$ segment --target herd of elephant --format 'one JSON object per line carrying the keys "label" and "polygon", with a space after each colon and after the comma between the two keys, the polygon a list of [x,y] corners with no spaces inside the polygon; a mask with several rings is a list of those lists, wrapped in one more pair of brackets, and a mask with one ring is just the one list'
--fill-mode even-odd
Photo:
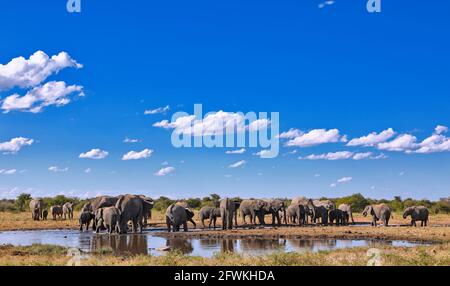
{"label": "herd of elephant", "polygon": [[[283,200],[275,199],[264,200],[256,199],[237,201],[227,198],[222,200],[214,207],[203,207],[198,214],[203,227],[206,228],[205,221],[209,219],[209,228],[216,227],[217,218],[221,218],[223,231],[238,226],[237,218],[239,214],[245,225],[248,217],[250,224],[266,225],[265,219],[266,215],[270,215],[272,219],[271,223],[278,226],[291,224],[305,226],[309,224],[322,225],[346,225],[355,223],[351,206],[347,204],[343,204],[337,207],[332,200],[314,200],[301,197],[293,199],[288,207]],[[141,232],[151,217],[154,201],[150,198],[143,195],[122,195],[117,197],[101,196],[84,205],[79,216],[80,231],[89,230],[92,221],[92,229],[98,233],[102,230],[113,233]],[[169,206],[165,214],[166,223],[168,232],[178,232],[182,228],[187,233],[189,221],[196,227],[194,219],[195,213],[184,203],[176,203]],[[62,206],[51,206],[48,213],[42,199],[33,199],[30,203],[30,208],[33,220],[46,219],[49,211],[55,221],[58,218],[73,219],[73,203],[67,203]],[[387,227],[392,216],[392,209],[386,204],[368,205],[363,212],[363,217],[372,216],[372,226],[376,226],[380,221]],[[407,208],[404,213],[403,218],[411,217],[411,226],[417,226],[416,222],[421,222],[421,226],[427,226],[429,218],[428,208],[421,206]]]}

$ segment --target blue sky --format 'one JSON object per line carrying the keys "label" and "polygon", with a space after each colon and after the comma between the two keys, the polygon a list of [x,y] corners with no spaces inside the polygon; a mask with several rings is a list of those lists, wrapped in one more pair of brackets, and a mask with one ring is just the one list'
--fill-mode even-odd
{"label": "blue sky", "polygon": [[[438,1],[430,5],[408,1],[382,1],[382,13],[371,14],[366,11],[366,1],[339,1],[319,9],[320,1],[246,1],[100,1],[82,0],[82,13],[67,14],[64,1],[16,1],[0,3],[0,95],[3,111],[0,115],[0,145],[5,142],[0,159],[0,197],[14,197],[23,191],[38,196],[62,194],[77,196],[94,196],[98,194],[143,193],[156,197],[163,195],[175,198],[216,194],[246,197],[342,196],[358,192],[376,198],[395,196],[436,199],[449,196],[450,170],[449,136],[444,129],[434,130],[438,126],[450,126],[450,54],[448,1]],[[311,146],[282,147],[277,159],[262,159],[254,155],[261,148],[248,148],[244,154],[225,154],[226,149],[175,149],[170,142],[172,130],[151,126],[158,121],[170,120],[173,113],[183,111],[192,114],[195,103],[202,103],[204,111],[247,112],[280,112],[280,131],[299,129],[299,141],[316,129],[339,130],[339,141]],[[26,84],[16,75],[7,74],[14,68],[7,64],[20,56],[27,60],[39,50],[51,57],[65,51],[65,66],[53,69],[45,78]],[[47,106],[33,112],[23,107],[25,94],[34,95],[55,82],[65,82],[63,89],[73,88],[65,98],[71,102],[47,102]],[[354,139],[390,129],[396,132],[388,139],[370,146],[346,146]],[[335,152],[372,153],[371,157],[361,160],[310,160],[306,158],[328,158],[347,154]],[[98,160],[78,158],[81,154],[97,148],[109,153],[106,158]],[[11,152],[12,139],[21,137],[34,140],[16,152]],[[417,139],[406,142],[398,151],[392,151],[396,139],[406,134]],[[121,161],[123,155],[131,151],[142,152],[149,158]],[[171,106],[168,112],[148,115],[144,111]],[[228,168],[238,161],[246,161],[240,168]],[[158,171],[168,167],[166,176],[155,176]],[[123,143],[126,137],[140,140],[136,143]],[[44,68],[35,67],[37,74],[45,72]],[[372,159],[382,153],[388,158]],[[282,139],[282,145],[294,139]]]}

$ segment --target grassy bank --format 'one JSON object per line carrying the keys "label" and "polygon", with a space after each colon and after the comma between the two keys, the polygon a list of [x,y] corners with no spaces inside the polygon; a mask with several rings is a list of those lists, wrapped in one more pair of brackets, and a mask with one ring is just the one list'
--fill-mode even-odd
{"label": "grassy bank", "polygon": [[[124,257],[113,255],[107,251],[92,254],[86,259],[81,261],[81,266],[366,266],[369,259],[367,255],[368,248],[356,248],[352,249],[344,249],[333,251],[325,251],[317,253],[276,253],[269,255],[257,257],[228,253],[219,254],[212,258],[191,257],[175,252],[170,252],[166,256],[158,257],[141,255]],[[450,243],[432,246],[424,246],[412,248],[379,247],[382,265],[389,266],[450,266]],[[0,246],[0,265],[19,266],[23,265],[40,266],[65,266],[70,258],[66,256],[66,249],[57,246],[41,245],[34,245],[26,247]]]}

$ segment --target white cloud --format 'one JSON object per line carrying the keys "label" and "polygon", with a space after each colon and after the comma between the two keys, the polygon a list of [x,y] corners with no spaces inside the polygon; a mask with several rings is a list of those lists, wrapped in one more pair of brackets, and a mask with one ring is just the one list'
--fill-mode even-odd
{"label": "white cloud", "polygon": [[23,147],[33,145],[34,141],[35,140],[22,137],[17,137],[19,138],[14,138],[9,141],[1,143],[0,144],[0,152],[2,152],[6,154],[15,154],[20,151]]}
{"label": "white cloud", "polygon": [[158,176],[165,176],[169,174],[174,172],[175,170],[175,168],[173,167],[166,167],[161,169],[156,173],[153,175]]}
{"label": "white cloud", "polygon": [[353,152],[345,151],[341,151],[332,153],[334,152],[324,154],[316,155],[315,154],[309,155],[305,157],[301,157],[298,159],[311,160],[333,160],[331,161],[338,160],[344,160],[352,158],[352,157],[354,154]]}
{"label": "white cloud", "polygon": [[91,168],[87,168],[87,170],[86,168],[84,172],[87,174],[91,173],[92,171],[92,169]]}
{"label": "white cloud", "polygon": [[346,160],[350,159],[357,160],[369,159],[373,160],[380,159],[384,159],[388,157],[383,154],[381,154],[376,156],[371,152],[360,153],[356,153],[348,151],[340,151],[338,152],[333,152],[322,154],[312,154],[305,157],[299,157],[300,160],[328,160],[332,161],[339,160]]}
{"label": "white cloud", "polygon": [[51,75],[57,73],[62,69],[71,67],[76,68],[82,68],[82,65],[78,63],[65,52],[61,52],[57,55],[52,56],[51,58],[45,53],[41,51],[37,51],[27,59],[23,57],[18,57],[13,59],[8,63],[6,65],[0,64],[0,90],[7,90],[15,87],[26,88],[33,87],[40,84]]}
{"label": "white cloud", "polygon": [[354,154],[353,159],[354,160],[360,160],[372,158],[373,153],[371,152],[366,152],[364,153],[358,153]]}
{"label": "white cloud", "polygon": [[70,169],[68,167],[62,168],[57,167],[59,166],[52,166],[48,168],[49,171],[54,172],[66,172]]}
{"label": "white cloud", "polygon": [[346,145],[349,146],[374,146],[380,143],[382,143],[387,141],[393,137],[396,133],[392,128],[383,131],[379,133],[374,132],[366,136],[365,136],[358,138],[353,139]]}
{"label": "white cloud", "polygon": [[262,150],[258,152],[253,154],[253,155],[258,156],[262,158],[266,158],[270,153],[271,155],[271,151],[269,150]]}
{"label": "white cloud", "polygon": [[329,187],[333,188],[337,187],[337,184],[335,183],[333,183],[329,185],[331,186]]}
{"label": "white cloud", "polygon": [[247,162],[244,160],[240,160],[242,161],[239,161],[235,163],[230,165],[228,168],[238,168],[244,166]]}
{"label": "white cloud", "polygon": [[54,105],[58,107],[66,105],[70,103],[73,96],[84,96],[83,87],[76,85],[67,86],[65,82],[61,81],[52,81],[40,86],[36,87],[29,91],[24,95],[22,96],[16,93],[5,98],[2,102],[1,109],[6,113],[12,111],[19,111],[35,113],[39,113],[46,107]]}
{"label": "white cloud", "polygon": [[448,127],[440,125],[438,125],[435,129],[435,134],[440,135],[444,133],[447,133],[449,129],[448,128]]}
{"label": "white cloud", "polygon": [[108,152],[100,149],[93,149],[89,151],[88,152],[80,154],[79,157],[79,158],[88,159],[93,159],[97,160],[106,158],[109,154]]}
{"label": "white cloud", "polygon": [[134,139],[126,137],[123,142],[124,143],[138,143],[142,141],[138,139]]}
{"label": "white cloud", "polygon": [[168,166],[169,164],[169,162],[165,161],[160,164],[163,166]]}
{"label": "white cloud", "polygon": [[416,144],[417,139],[416,137],[409,134],[402,134],[397,137],[393,140],[388,142],[381,143],[377,145],[379,150],[396,151],[406,151],[411,150],[417,148],[417,142]]}
{"label": "white cloud", "polygon": [[333,0],[328,0],[326,1],[325,1],[319,4],[318,7],[321,9],[325,7],[326,6],[330,6],[334,4],[336,2]]}
{"label": "white cloud", "polygon": [[140,152],[132,151],[128,152],[127,154],[123,155],[122,160],[126,161],[127,160],[136,160],[150,158],[154,151],[150,149],[144,149],[144,150]]}
{"label": "white cloud", "polygon": [[304,134],[303,132],[297,129],[293,129],[293,128],[289,130],[289,131],[281,133],[278,137],[278,138],[283,139],[292,139],[298,137],[299,137]]}
{"label": "white cloud", "polygon": [[146,115],[152,115],[156,114],[165,113],[169,111],[170,110],[170,106],[168,105],[164,107],[160,107],[155,109],[149,110],[147,110],[143,113]]}
{"label": "white cloud", "polygon": [[169,122],[168,120],[164,120],[154,123],[152,126],[167,129],[174,129],[174,132],[178,134],[200,136],[223,135],[230,131],[241,133],[248,130],[253,131],[258,131],[268,127],[270,125],[270,121],[266,119],[255,120],[248,125],[245,124],[245,118],[242,114],[222,111],[208,113],[202,120],[197,119],[195,115],[190,115],[179,117],[173,122]]}
{"label": "white cloud", "polygon": [[405,171],[401,171],[399,174],[399,176],[403,176],[407,173]]}
{"label": "white cloud", "polygon": [[224,152],[227,154],[242,154],[246,152],[246,149],[244,148],[236,150],[231,150]]}
{"label": "white cloud", "polygon": [[12,175],[17,173],[17,170],[15,169],[11,169],[7,170],[5,169],[0,169],[0,174],[3,175]]}
{"label": "white cloud", "polygon": [[266,129],[270,126],[271,123],[270,120],[266,119],[259,119],[252,122],[248,125],[248,130],[252,132],[258,131]]}
{"label": "white cloud", "polygon": [[340,179],[336,182],[339,183],[346,183],[351,181],[354,179],[351,177],[344,177]]}
{"label": "white cloud", "polygon": [[339,129],[332,129],[328,130],[324,129],[315,129],[294,138],[287,142],[285,146],[292,147],[309,147],[327,143],[346,142],[347,140],[345,134],[344,136],[340,135]]}

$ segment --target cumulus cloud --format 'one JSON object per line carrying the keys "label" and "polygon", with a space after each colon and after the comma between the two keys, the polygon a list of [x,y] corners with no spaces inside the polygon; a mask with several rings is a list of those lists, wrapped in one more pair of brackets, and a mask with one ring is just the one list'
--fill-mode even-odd
{"label": "cumulus cloud", "polygon": [[93,149],[85,153],[80,154],[79,157],[79,158],[86,159],[92,159],[97,160],[106,158],[109,154],[108,152],[100,149]]}
{"label": "cumulus cloud", "polygon": [[448,127],[440,125],[438,125],[435,129],[435,134],[440,135],[444,133],[447,133],[449,129],[448,128]]}
{"label": "cumulus cloud", "polygon": [[52,166],[48,168],[49,171],[54,172],[66,172],[70,169],[68,167],[62,168],[61,168],[57,166]]}
{"label": "cumulus cloud", "polygon": [[246,149],[244,148],[240,148],[242,149],[235,150],[231,150],[224,152],[227,154],[242,154],[246,152]]}
{"label": "cumulus cloud", "polygon": [[435,132],[429,137],[425,139],[418,145],[418,149],[414,151],[414,153],[425,154],[443,152],[450,152],[450,138],[442,134],[449,132],[448,131],[448,127],[439,125],[435,128]]}
{"label": "cumulus cloud", "polygon": [[381,143],[377,145],[378,149],[382,150],[393,151],[397,151],[399,152],[404,151],[408,151],[417,148],[417,139],[416,137],[409,134],[402,134],[397,137],[393,140],[388,142]]}
{"label": "cumulus cloud", "polygon": [[32,139],[21,137],[17,137],[19,138],[14,138],[9,141],[1,143],[0,144],[0,152],[2,152],[5,154],[15,154],[20,151],[23,147],[32,145],[35,141]]}
{"label": "cumulus cloud", "polygon": [[15,87],[26,88],[33,87],[40,84],[51,75],[57,73],[61,70],[70,67],[79,69],[83,66],[78,63],[65,52],[61,52],[57,55],[50,57],[42,51],[37,51],[27,59],[23,57],[18,57],[13,59],[8,63],[6,65],[0,64],[0,90],[7,90]]}
{"label": "cumulus cloud", "polygon": [[150,149],[145,149],[140,152],[132,151],[131,151],[124,155],[123,154],[122,160],[126,161],[127,160],[136,160],[150,158],[154,151]]}
{"label": "cumulus cloud", "polygon": [[35,87],[22,96],[16,93],[5,98],[2,102],[1,109],[6,113],[12,111],[19,111],[35,113],[39,113],[46,107],[54,105],[58,107],[66,105],[71,102],[73,97],[79,97],[84,95],[82,86],[74,85],[67,86],[65,82],[61,81],[51,81],[41,86]]}
{"label": "cumulus cloud", "polygon": [[240,160],[242,161],[239,161],[235,163],[230,165],[228,168],[238,168],[244,166],[247,162],[244,160]]}
{"label": "cumulus cloud", "polygon": [[245,116],[239,113],[219,111],[209,113],[201,120],[194,115],[190,115],[179,117],[173,122],[166,120],[154,123],[152,126],[167,129],[174,129],[174,133],[187,135],[202,136],[221,135],[225,134],[229,131],[240,133],[248,130],[253,131],[258,131],[267,128],[270,124],[270,120],[266,119],[261,119],[253,121],[248,125],[245,124]]}
{"label": "cumulus cloud", "polygon": [[165,113],[169,111],[170,110],[170,106],[168,105],[164,107],[160,107],[155,109],[149,110],[145,110],[144,114],[147,115],[151,115]]}
{"label": "cumulus cloud", "polygon": [[0,169],[0,174],[3,175],[12,175],[17,173],[17,170],[15,169]]}
{"label": "cumulus cloud", "polygon": [[379,133],[374,132],[369,134],[369,135],[358,138],[353,139],[346,145],[349,146],[374,146],[380,143],[386,142],[394,136],[395,136],[396,132],[391,128],[388,129],[383,131]]}
{"label": "cumulus cloud", "polygon": [[304,134],[301,130],[292,128],[289,131],[281,133],[278,137],[278,138],[283,139],[292,139],[298,137],[299,137]]}
{"label": "cumulus cloud", "polygon": [[175,170],[175,168],[173,167],[165,167],[163,168],[162,168],[157,172],[153,175],[158,176],[165,176],[169,174],[174,172]]}
{"label": "cumulus cloud", "polygon": [[327,143],[343,142],[347,142],[347,139],[345,135],[341,135],[339,129],[332,129],[328,130],[324,129],[315,129],[294,138],[287,142],[285,146],[292,147],[309,147]]}

